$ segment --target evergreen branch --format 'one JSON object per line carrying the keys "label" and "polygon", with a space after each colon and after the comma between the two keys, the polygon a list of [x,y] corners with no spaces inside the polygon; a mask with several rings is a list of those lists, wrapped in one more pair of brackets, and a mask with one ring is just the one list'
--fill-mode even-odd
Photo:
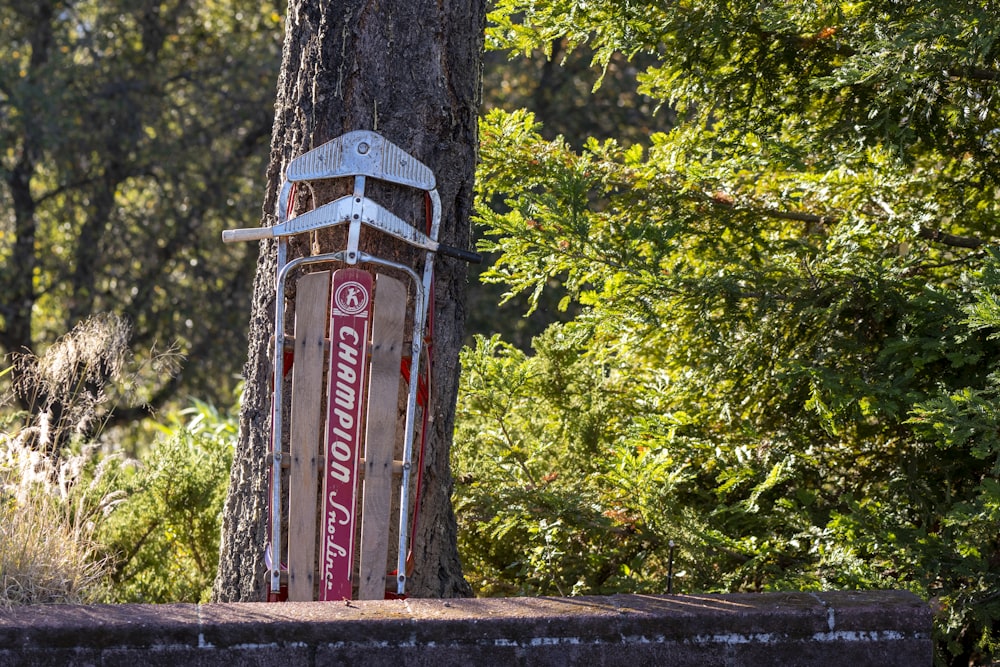
{"label": "evergreen branch", "polygon": [[[777,209],[763,207],[759,208],[739,206],[731,198],[714,195],[705,198],[715,205],[736,209],[771,218],[794,221],[799,221],[814,224],[830,225],[838,223],[840,218],[830,215],[823,215],[792,211],[785,211]],[[917,233],[918,238],[928,240],[952,247],[971,249],[978,249],[987,244],[987,240],[977,237],[956,235],[921,225]]]}
{"label": "evergreen branch", "polygon": [[813,224],[830,225],[835,224],[840,221],[837,217],[828,215],[821,215],[792,211],[784,211],[776,209],[765,208],[752,211],[771,218],[793,221],[798,221]]}
{"label": "evergreen branch", "polygon": [[996,82],[1000,81],[1000,74],[997,70],[980,67],[967,67],[960,70],[959,76],[977,81],[992,82]]}
{"label": "evergreen branch", "polygon": [[921,226],[916,235],[920,238],[929,240],[953,247],[972,249],[978,249],[987,243],[984,240],[976,237],[960,236],[947,233],[939,230]]}

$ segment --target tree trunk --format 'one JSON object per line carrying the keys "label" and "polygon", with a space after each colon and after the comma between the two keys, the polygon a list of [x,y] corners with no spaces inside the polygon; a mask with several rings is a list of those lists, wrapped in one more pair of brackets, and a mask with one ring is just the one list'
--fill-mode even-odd
{"label": "tree trunk", "polygon": [[[477,144],[477,118],[485,1],[439,3],[432,0],[345,0],[336,3],[313,0],[290,0],[262,224],[273,225],[275,204],[285,166],[294,157],[351,130],[374,130],[430,167],[435,174],[442,204],[441,242],[467,248]],[[258,263],[249,334],[250,341],[239,443],[225,509],[220,564],[213,597],[219,601],[256,601],[266,597],[266,583],[263,560],[267,519],[266,451],[269,447],[270,401],[268,343],[273,331],[275,251],[273,243],[263,243]],[[463,339],[466,266],[454,260],[438,257],[435,268],[434,353],[431,431],[427,447],[418,533],[413,545],[416,568],[406,591],[413,596],[442,597],[471,594],[458,562],[455,521],[450,502],[452,484],[448,455],[453,430],[458,373],[458,353]],[[423,209],[410,203],[415,197],[387,189],[374,197],[406,220],[422,220]],[[340,248],[336,235],[323,234],[312,240],[314,253]],[[333,199],[334,193],[313,189],[310,201],[295,204],[305,209]],[[392,242],[365,250],[392,255]],[[289,259],[304,251],[291,244]]]}

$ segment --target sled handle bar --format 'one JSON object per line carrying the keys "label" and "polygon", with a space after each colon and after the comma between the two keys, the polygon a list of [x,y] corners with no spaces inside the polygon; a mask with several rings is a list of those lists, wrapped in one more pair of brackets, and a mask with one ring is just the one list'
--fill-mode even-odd
{"label": "sled handle bar", "polygon": [[[272,233],[272,227],[230,229],[222,231],[222,240],[226,243],[230,243],[270,239],[280,235]],[[434,253],[464,261],[471,264],[481,264],[483,259],[481,254],[473,251],[466,250],[445,244],[437,243]]]}
{"label": "sled handle bar", "polygon": [[[272,226],[223,230],[222,235],[223,242],[230,243],[285,237],[326,227],[330,227],[349,222],[354,218],[362,218],[364,224],[383,231],[414,246],[471,263],[482,263],[481,254],[436,242],[366,197],[352,197],[348,196],[334,201],[292,219]],[[355,201],[362,206],[354,206]],[[361,211],[356,216],[354,211]]]}
{"label": "sled handle bar", "polygon": [[461,260],[471,264],[481,264],[483,259],[480,253],[442,244],[438,244],[437,253],[446,256]]}

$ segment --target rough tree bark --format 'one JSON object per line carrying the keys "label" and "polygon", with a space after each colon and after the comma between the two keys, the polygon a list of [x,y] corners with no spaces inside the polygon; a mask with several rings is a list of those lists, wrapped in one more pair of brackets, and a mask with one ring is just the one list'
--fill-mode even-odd
{"label": "rough tree bark", "polygon": [[[485,1],[457,2],[449,0],[290,0],[262,224],[273,224],[276,198],[285,166],[294,157],[350,130],[375,130],[429,166],[436,173],[442,204],[441,242],[460,247],[469,247],[468,217],[472,207]],[[225,509],[220,564],[213,595],[216,601],[257,601],[266,596],[263,559],[267,513],[265,455],[268,445],[270,403],[268,345],[273,327],[275,257],[273,243],[264,243],[259,257],[249,332],[250,341],[240,435]],[[448,459],[457,391],[458,357],[464,323],[465,265],[440,257],[436,263],[433,422],[426,457],[419,530],[413,545],[416,568],[406,591],[413,596],[444,597],[471,594],[461,574],[456,545],[456,526],[450,500],[452,485]],[[422,210],[407,210],[403,195],[389,191],[381,199],[392,210],[412,220],[422,217]],[[324,203],[336,193],[313,191],[313,201],[295,203],[302,208]],[[336,240],[326,236],[313,239],[313,251],[327,251]],[[292,246],[289,258],[302,251]]]}

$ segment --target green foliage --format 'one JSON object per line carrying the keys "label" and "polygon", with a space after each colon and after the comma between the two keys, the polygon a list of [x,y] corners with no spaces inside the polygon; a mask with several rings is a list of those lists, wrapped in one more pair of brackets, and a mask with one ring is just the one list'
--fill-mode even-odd
{"label": "green foliage", "polygon": [[[645,63],[656,62],[652,58],[640,56],[630,61],[620,54],[613,55],[602,71],[595,71],[589,66],[594,53],[586,47],[570,48],[564,39],[556,39],[520,58],[495,51],[485,53],[482,108],[484,112],[496,109],[512,111],[523,107],[531,111],[540,123],[539,130],[547,138],[564,137],[569,146],[580,147],[591,137],[614,137],[625,145],[643,142],[653,132],[669,129],[674,124],[674,115],[666,108],[654,113],[656,101],[636,89],[636,78]],[[530,341],[551,323],[571,319],[575,312],[573,307],[560,309],[559,304],[565,294],[555,285],[534,302],[532,315],[522,318],[526,300],[523,296],[515,296],[498,307],[497,303],[503,291],[500,286],[480,284],[476,289],[468,291],[466,329],[470,342],[473,335],[501,332],[508,341],[525,350],[531,349]],[[480,266],[471,266],[470,274],[477,277]]]}
{"label": "green foliage", "polygon": [[231,415],[222,415],[211,405],[196,401],[193,406],[172,417],[175,426],[161,426],[166,437],[155,443],[138,462],[130,477],[122,485],[126,498],[102,527],[101,539],[115,559],[108,595],[109,601],[158,603],[185,601],[192,602],[207,601],[217,568],[222,509],[228,483],[236,432],[236,419]]}
{"label": "green foliage", "polygon": [[606,443],[621,425],[618,415],[629,412],[618,401],[614,381],[582,354],[576,331],[554,327],[535,340],[536,355],[531,357],[496,338],[478,338],[476,347],[463,352],[463,389],[459,406],[455,451],[457,486],[455,501],[461,527],[459,542],[465,561],[465,575],[480,594],[533,595],[609,592],[620,589],[648,550],[633,519],[612,512],[607,493]]}
{"label": "green foliage", "polygon": [[[455,467],[468,483],[456,492],[469,536],[462,548],[482,592],[663,590],[669,540],[675,541],[679,591],[903,587],[938,601],[939,662],[986,660],[998,637],[1000,550],[995,531],[1000,484],[997,454],[997,258],[988,249],[997,239],[997,118],[992,106],[1000,75],[1000,53],[982,28],[1000,19],[984,5],[869,3],[561,3],[498,1],[489,35],[495,46],[527,52],[561,39],[570,47],[587,43],[600,67],[618,53],[656,59],[639,77],[642,92],[678,110],[678,127],[639,144],[593,139],[577,150],[560,138],[544,138],[531,113],[492,111],[483,120],[477,215],[485,235],[480,247],[499,256],[483,277],[535,302],[557,285],[575,319],[546,332],[532,356],[519,357],[495,339],[466,354]],[[584,560],[619,577],[587,578]],[[546,555],[565,565],[554,587]],[[542,392],[549,374],[559,378],[555,395]],[[608,525],[627,528],[610,548]],[[483,386],[504,397],[486,403]]]}

